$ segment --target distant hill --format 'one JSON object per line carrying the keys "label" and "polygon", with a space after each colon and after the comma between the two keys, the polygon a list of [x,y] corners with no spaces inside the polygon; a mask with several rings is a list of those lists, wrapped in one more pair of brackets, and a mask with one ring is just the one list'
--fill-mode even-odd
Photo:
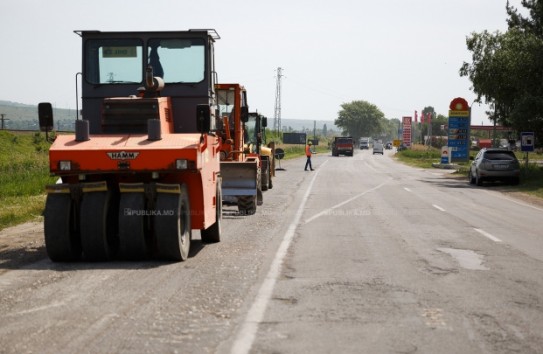
{"label": "distant hill", "polygon": [[[0,100],[0,114],[4,114],[5,121],[4,125],[6,129],[21,130],[39,130],[38,123],[38,112],[37,105],[32,105]],[[73,109],[54,108],[53,113],[55,121],[55,130],[69,131],[73,130],[74,122],[77,112]],[[281,119],[282,131],[302,132],[307,131],[312,132],[314,128],[314,121],[301,119]],[[325,124],[328,132],[339,132],[342,130],[335,126],[333,121],[316,120],[316,129],[321,132]],[[274,118],[268,118],[268,129],[273,129],[274,123]]]}
{"label": "distant hill", "polygon": [[[37,105],[32,105],[0,100],[0,114],[4,114],[4,126],[6,129],[19,130],[39,130],[38,121],[38,110]],[[73,109],[64,109],[54,108],[53,113],[55,121],[55,129],[60,130],[73,130],[74,121],[76,117],[76,111]]]}
{"label": "distant hill", "polygon": [[[317,130],[321,131],[326,123],[327,132],[336,131],[341,131],[341,129],[335,126],[332,120],[328,121],[324,120],[316,120],[316,125],[313,120],[297,119],[285,119],[281,119],[282,130],[287,132],[291,130],[295,132],[304,131],[313,131],[315,125]],[[274,124],[274,118],[268,118],[268,128],[273,128]]]}

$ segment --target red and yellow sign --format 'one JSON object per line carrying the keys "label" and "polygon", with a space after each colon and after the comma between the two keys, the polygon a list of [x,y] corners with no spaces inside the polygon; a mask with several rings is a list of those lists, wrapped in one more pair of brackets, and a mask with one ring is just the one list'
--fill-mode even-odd
{"label": "red and yellow sign", "polygon": [[469,106],[467,102],[464,98],[458,97],[454,99],[453,99],[450,104],[450,110],[455,111],[469,111]]}
{"label": "red and yellow sign", "polygon": [[458,97],[451,101],[449,108],[450,107],[448,123],[448,140],[447,145],[449,149],[450,157],[449,162],[464,161],[468,161],[469,157],[470,137],[470,107],[465,99]]}

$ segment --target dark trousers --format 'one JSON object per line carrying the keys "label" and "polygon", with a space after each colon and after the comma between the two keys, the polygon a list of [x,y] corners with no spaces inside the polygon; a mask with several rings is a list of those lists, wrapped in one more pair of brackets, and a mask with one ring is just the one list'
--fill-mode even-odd
{"label": "dark trousers", "polygon": [[312,171],[311,156],[307,156],[307,159],[304,170],[307,170],[308,166],[309,166],[309,167]]}

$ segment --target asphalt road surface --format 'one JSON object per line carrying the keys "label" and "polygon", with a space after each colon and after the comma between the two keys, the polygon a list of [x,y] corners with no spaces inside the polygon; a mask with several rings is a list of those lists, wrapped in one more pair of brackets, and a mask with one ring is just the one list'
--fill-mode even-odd
{"label": "asphalt road surface", "polygon": [[543,353],[543,206],[505,194],[503,185],[470,186],[465,179],[454,178],[445,170],[424,170],[405,166],[393,160],[393,152],[387,149],[384,156],[357,150],[353,158],[320,153],[312,158],[315,171],[303,171],[305,159],[282,161],[272,190],[264,192],[264,203],[253,216],[238,216],[234,207],[224,207],[223,242],[204,246],[194,232],[190,259],[182,263],[148,262],[122,262],[57,264],[47,260],[43,247],[43,232],[41,224],[30,224],[0,232],[0,353],[491,353]]}

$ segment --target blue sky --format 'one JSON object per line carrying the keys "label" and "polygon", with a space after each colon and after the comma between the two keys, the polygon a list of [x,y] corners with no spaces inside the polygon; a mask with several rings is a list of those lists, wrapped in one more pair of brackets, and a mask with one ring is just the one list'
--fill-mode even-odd
{"label": "blue sky", "polygon": [[[136,31],[183,30],[194,28],[215,28],[221,37],[216,46],[217,71],[221,82],[239,82],[248,89],[250,108],[273,119],[274,111],[277,67],[283,68],[281,96],[281,115],[283,119],[334,120],[342,104],[357,100],[364,100],[376,105],[389,119],[410,116],[428,106],[433,106],[438,113],[447,115],[449,102],[456,97],[464,97],[470,104],[475,98],[469,80],[457,75],[463,61],[471,61],[471,53],[466,50],[465,39],[472,32],[506,30],[506,0],[390,0],[386,1],[348,0],[324,1],[318,0],[230,1],[136,0],[46,0],[5,0],[0,3],[0,41],[4,48],[0,57],[0,100],[31,104],[50,100],[57,108],[75,108],[75,75],[81,67],[81,41],[73,30]],[[490,124],[484,113],[488,106],[474,104],[472,124]],[[510,0],[512,5],[520,8],[520,0]]]}

